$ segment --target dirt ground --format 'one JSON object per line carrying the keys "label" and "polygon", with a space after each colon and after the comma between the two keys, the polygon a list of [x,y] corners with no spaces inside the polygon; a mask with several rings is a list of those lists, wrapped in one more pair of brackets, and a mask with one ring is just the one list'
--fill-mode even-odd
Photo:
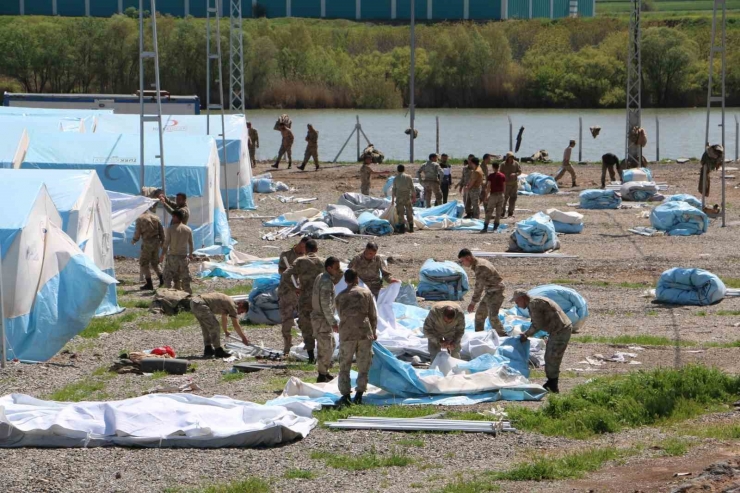
{"label": "dirt ground", "polygon": [[[4,492],[55,491],[159,491],[178,488],[187,489],[252,477],[270,480],[274,491],[322,492],[327,491],[435,491],[459,477],[471,479],[478,472],[504,469],[543,453],[560,453],[597,445],[646,446],[643,453],[573,481],[533,483],[500,483],[501,491],[670,491],[687,480],[673,474],[690,471],[694,477],[710,464],[738,456],[739,443],[704,440],[682,457],[667,457],[649,446],[675,432],[658,428],[630,430],[586,442],[521,432],[496,437],[473,435],[415,435],[424,445],[410,448],[397,443],[404,435],[362,431],[333,432],[317,427],[304,441],[268,450],[138,450],[130,449],[0,450],[0,481]],[[609,355],[626,347],[597,343],[571,343],[564,357],[561,391],[595,376],[697,363],[740,374],[740,348],[710,347],[739,340],[740,298],[729,298],[711,307],[667,307],[643,297],[643,291],[654,286],[661,272],[672,267],[700,267],[715,273],[740,288],[740,251],[736,243],[740,226],[740,192],[732,179],[727,181],[727,228],[714,219],[707,234],[693,237],[644,237],[627,232],[633,226],[650,226],[643,214],[651,208],[584,212],[586,227],[582,234],[561,236],[561,253],[577,255],[576,259],[497,259],[493,262],[506,281],[507,296],[516,288],[530,288],[555,281],[570,284],[588,300],[591,315],[580,336],[654,335],[675,341],[673,346],[646,346],[632,350],[640,364],[610,363],[593,367],[582,362],[595,354]],[[199,359],[202,348],[200,330],[195,324],[168,330],[163,319],[138,308],[128,308],[139,317],[123,324],[122,329],[95,339],[75,338],[51,363],[37,366],[12,364],[0,374],[0,394],[23,393],[42,398],[73,383],[102,382],[89,398],[95,401],[134,397],[155,386],[193,381],[202,388],[201,395],[221,395],[263,403],[279,394],[290,375],[308,379],[317,376],[303,365],[293,365],[289,370],[261,371],[237,381],[224,381],[222,373],[231,367],[222,361]],[[505,251],[509,235],[451,231],[421,231],[410,234],[377,238],[381,254],[389,258],[390,270],[401,280],[417,280],[422,263],[429,258],[453,260],[461,248]],[[262,162],[255,172],[273,171],[273,177],[297,189],[282,195],[319,198],[309,206],[324,209],[346,191],[359,191],[359,165],[326,165],[321,171],[271,170]],[[156,379],[134,375],[107,376],[98,369],[107,368],[120,352],[154,347],[171,344],[180,355],[198,362],[194,374]],[[230,224],[239,251],[263,257],[278,256],[292,241],[267,242],[260,238],[268,229],[251,216],[275,216],[307,205],[280,203],[276,194],[255,196],[258,211],[232,211]],[[354,472],[329,468],[323,461],[311,459],[311,452],[324,451],[354,455],[374,450],[381,455],[403,447],[414,460],[413,465]],[[561,187],[564,194],[518,198],[516,221],[548,208],[571,210],[580,190],[599,187],[600,165],[577,166],[579,188]],[[691,163],[653,165],[654,179],[671,185],[667,193],[696,193],[699,166]],[[137,261],[119,260],[116,267],[122,301],[148,301],[138,290]],[[362,250],[366,239],[349,239],[349,243],[328,240],[319,242],[320,256],[334,255],[346,261]],[[253,341],[280,349],[280,327],[247,327],[247,334]],[[237,286],[245,283],[210,278],[194,282],[198,292]],[[737,411],[701,417],[701,423],[738,423]],[[315,479],[285,479],[285,471],[296,468],[312,470]],[[524,170],[555,174],[556,165],[524,165]],[[719,202],[719,182],[715,179],[710,203]],[[385,179],[373,180],[372,191],[379,196]],[[480,411],[492,408],[492,403],[472,407]],[[461,170],[455,166],[452,174],[457,181]],[[375,166],[379,170],[393,170],[396,166]],[[472,290],[461,304],[468,304]]]}

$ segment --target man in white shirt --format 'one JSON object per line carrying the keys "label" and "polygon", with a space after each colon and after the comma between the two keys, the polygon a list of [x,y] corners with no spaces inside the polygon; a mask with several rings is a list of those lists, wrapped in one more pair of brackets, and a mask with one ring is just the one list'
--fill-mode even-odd
{"label": "man in white shirt", "polygon": [[576,178],[576,174],[574,169],[571,163],[571,156],[572,150],[576,145],[576,140],[571,140],[568,147],[564,151],[562,166],[558,174],[554,178],[556,182],[559,182],[561,178],[565,175],[566,171],[571,175],[572,181],[572,187],[577,187]]}

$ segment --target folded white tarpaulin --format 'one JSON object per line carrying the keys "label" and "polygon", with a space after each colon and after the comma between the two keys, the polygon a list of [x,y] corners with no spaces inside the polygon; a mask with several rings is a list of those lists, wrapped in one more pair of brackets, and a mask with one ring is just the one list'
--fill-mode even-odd
{"label": "folded white tarpaulin", "polygon": [[23,394],[13,394],[0,398],[0,447],[77,447],[122,446],[183,448],[254,447],[274,446],[307,436],[317,423],[316,419],[298,416],[284,407],[263,405],[217,396],[209,398],[185,394],[153,394],[121,401],[66,403],[40,400]]}
{"label": "folded white tarpaulin", "polygon": [[112,215],[112,231],[119,234],[124,234],[129,226],[148,209],[152,207],[156,201],[153,199],[140,195],[132,195],[118,192],[106,191],[111,203]]}

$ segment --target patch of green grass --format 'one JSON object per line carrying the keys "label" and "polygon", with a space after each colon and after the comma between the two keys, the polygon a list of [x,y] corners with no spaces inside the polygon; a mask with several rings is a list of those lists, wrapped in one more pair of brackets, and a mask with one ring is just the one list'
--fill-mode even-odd
{"label": "patch of green grass", "polygon": [[740,347],[740,340],[736,341],[735,341],[723,343],[714,343],[716,342],[702,344],[704,347],[713,348],[736,348]]}
{"label": "patch of green grass", "polygon": [[538,457],[534,462],[518,465],[507,471],[486,473],[486,475],[494,480],[523,481],[537,481],[552,480],[575,479],[583,477],[586,473],[598,470],[607,462],[632,455],[637,452],[633,449],[619,449],[615,447],[605,447],[601,448],[593,448],[566,454],[560,457]]}
{"label": "patch of green grass", "polygon": [[[325,408],[313,414],[322,423],[329,421],[335,421],[341,419],[345,419],[351,416],[366,417],[407,418],[417,418],[439,413],[440,411],[439,407],[431,406],[382,406],[360,405],[338,410],[333,408]],[[488,420],[489,418],[474,412],[448,411],[445,414],[445,419],[474,420]]]}
{"label": "patch of green grass", "polygon": [[702,310],[695,313],[695,315],[701,317],[705,317],[707,316],[707,312]]}
{"label": "patch of green grass", "polygon": [[649,335],[625,335],[614,337],[610,337],[590,336],[586,335],[584,336],[575,336],[571,338],[571,342],[584,343],[596,343],[605,344],[628,345],[663,346],[683,346],[687,347],[697,345],[692,341],[677,341],[669,339],[665,337]]}
{"label": "patch of green grass", "polygon": [[720,316],[740,316],[740,310],[720,310],[715,313],[715,315]]}
{"label": "patch of green grass", "polygon": [[249,294],[252,288],[251,282],[246,284],[242,284],[216,290],[219,292],[225,294],[229,296],[244,295]]}
{"label": "patch of green grass", "polygon": [[664,440],[657,445],[662,450],[664,455],[673,457],[678,456],[682,456],[686,454],[689,450],[692,444],[690,441],[678,438],[673,437]]}
{"label": "patch of green grass", "polygon": [[647,316],[658,316],[659,314],[658,312],[654,310],[651,310],[646,313]]}
{"label": "patch of green grass", "polygon": [[92,372],[93,377],[94,376],[107,376],[111,377],[115,375],[115,373],[110,372],[108,367],[104,366],[101,366],[97,368]]}
{"label": "patch of green grass", "polygon": [[298,363],[290,363],[286,365],[287,369],[293,371],[299,371],[315,373],[317,370],[316,364],[310,364],[306,362],[300,362]]}
{"label": "patch of green grass", "polygon": [[165,371],[156,371],[152,373],[151,378],[152,380],[161,379],[167,377],[169,374]]}
{"label": "patch of green grass", "polygon": [[197,325],[197,322],[194,317],[190,312],[181,312],[173,316],[166,316],[162,319],[152,321],[148,321],[140,325],[140,328],[144,330],[175,330],[190,326]]}
{"label": "patch of green grass", "polygon": [[[228,483],[214,484],[200,488],[185,490],[188,493],[269,493],[273,491],[269,483],[262,479],[252,477],[247,479]],[[181,490],[173,490],[176,491],[183,491]]]}
{"label": "patch of green grass", "polygon": [[237,371],[238,372],[232,373],[227,373],[222,375],[222,381],[226,382],[230,382],[239,381],[245,378],[245,373]]}
{"label": "patch of green grass", "polygon": [[318,460],[324,460],[327,466],[337,469],[341,469],[355,471],[389,467],[404,467],[413,463],[413,460],[404,453],[399,454],[395,449],[390,456],[382,456],[373,451],[359,455],[344,455],[327,452],[315,452],[311,454],[311,459]]}
{"label": "patch of green grass", "polygon": [[139,316],[139,314],[134,312],[127,312],[121,315],[104,317],[96,317],[92,319],[88,325],[79,335],[84,338],[93,338],[98,337],[102,333],[112,333],[121,329],[124,324],[136,320]]}
{"label": "patch of green grass", "polygon": [[104,389],[106,385],[104,381],[96,379],[83,379],[83,380],[71,383],[49,395],[48,399],[53,401],[66,402],[78,402],[87,400],[91,400],[94,394]]}
{"label": "patch of green grass", "polygon": [[129,309],[139,308],[140,309],[147,309],[151,306],[151,302],[146,300],[118,300],[118,304],[123,307]]}
{"label": "patch of green grass", "polygon": [[709,438],[721,440],[731,440],[740,439],[740,424],[728,424],[721,425],[702,425],[683,427],[678,431],[683,434],[700,438]]}
{"label": "patch of green grass", "polygon": [[401,440],[396,440],[395,444],[400,446],[421,448],[425,447],[425,442],[420,439],[399,439]]}
{"label": "patch of green grass", "polygon": [[721,278],[721,279],[727,288],[736,289],[740,289],[740,278]]}
{"label": "patch of green grass", "polygon": [[563,436],[582,439],[601,434],[617,432],[624,428],[676,422],[700,415],[735,400],[740,390],[740,377],[725,374],[718,370],[699,366],[687,366],[678,370],[668,369],[635,372],[627,375],[599,378],[577,386],[567,395],[549,395],[547,404],[536,410],[515,406],[506,408],[510,418],[519,429],[535,431],[552,436]]}
{"label": "patch of green grass", "polygon": [[500,486],[487,479],[480,479],[466,480],[459,476],[454,482],[447,484],[441,489],[434,490],[434,493],[472,493],[495,492],[500,491]]}
{"label": "patch of green grass", "polygon": [[308,480],[316,478],[316,474],[309,470],[301,469],[290,469],[285,472],[284,477],[286,479],[308,479]]}

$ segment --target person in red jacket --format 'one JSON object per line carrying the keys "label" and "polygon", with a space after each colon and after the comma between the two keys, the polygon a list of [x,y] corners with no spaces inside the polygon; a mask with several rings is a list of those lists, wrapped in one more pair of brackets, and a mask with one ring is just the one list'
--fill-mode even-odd
{"label": "person in red jacket", "polygon": [[481,233],[486,233],[492,216],[494,217],[494,231],[498,228],[503,211],[504,203],[504,194],[506,183],[506,178],[504,174],[499,171],[499,164],[494,162],[492,165],[492,173],[488,174],[485,192],[488,196],[485,211],[485,220]]}

